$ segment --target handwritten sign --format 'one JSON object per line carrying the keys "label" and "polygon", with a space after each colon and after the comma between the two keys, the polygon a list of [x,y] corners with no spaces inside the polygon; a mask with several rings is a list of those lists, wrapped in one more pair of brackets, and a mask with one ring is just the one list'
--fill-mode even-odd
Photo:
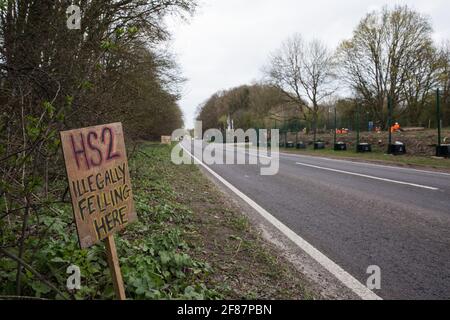
{"label": "handwritten sign", "polygon": [[134,205],[123,131],[121,122],[112,124],[60,132],[73,208],[81,248],[87,248],[109,237],[137,219]]}

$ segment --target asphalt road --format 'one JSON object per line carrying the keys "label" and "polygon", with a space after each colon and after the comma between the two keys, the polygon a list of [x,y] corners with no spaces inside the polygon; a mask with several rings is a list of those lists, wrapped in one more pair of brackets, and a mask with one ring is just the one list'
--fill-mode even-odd
{"label": "asphalt road", "polygon": [[[423,171],[307,156],[280,154],[280,170],[276,176],[261,176],[259,165],[213,165],[209,167],[229,182],[365,285],[369,275],[365,273],[370,265],[378,265],[382,272],[382,289],[374,292],[384,299],[450,299],[450,175]],[[254,157],[255,152],[240,149],[235,152],[246,153],[248,157]],[[227,150],[223,154],[233,151]]]}

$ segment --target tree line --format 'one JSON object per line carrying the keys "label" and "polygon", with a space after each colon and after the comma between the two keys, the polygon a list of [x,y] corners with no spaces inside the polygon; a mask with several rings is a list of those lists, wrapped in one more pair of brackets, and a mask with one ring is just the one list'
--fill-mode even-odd
{"label": "tree line", "polygon": [[[351,38],[343,41],[333,50],[319,40],[305,41],[300,34],[296,34],[284,41],[278,50],[270,55],[269,62],[264,68],[264,77],[259,84],[252,86],[275,92],[272,106],[263,108],[264,116],[259,111],[255,101],[250,100],[243,109],[236,111],[235,104],[225,102],[234,100],[230,97],[243,90],[239,88],[217,93],[206,102],[199,107],[198,119],[209,123],[211,118],[218,120],[228,115],[241,121],[242,114],[255,114],[254,121],[249,127],[258,127],[261,117],[271,119],[266,127],[271,129],[273,121],[281,123],[296,121],[314,132],[320,127],[329,125],[330,112],[336,107],[342,123],[354,123],[355,114],[359,111],[362,119],[369,119],[382,128],[388,127],[388,99],[391,99],[394,119],[408,126],[436,126],[437,122],[435,103],[436,97],[436,89],[440,87],[444,125],[450,125],[450,98],[449,94],[450,76],[450,43],[436,44],[432,38],[433,30],[430,18],[406,6],[397,6],[391,9],[387,7],[367,14],[356,27]],[[221,102],[216,109],[211,104],[219,98]],[[351,92],[345,97],[341,97],[344,90]]]}
{"label": "tree line", "polygon": [[[56,207],[59,203],[68,203],[67,188],[58,131],[112,122],[123,122],[127,140],[131,142],[167,135],[183,125],[182,113],[177,103],[179,96],[179,86],[183,82],[176,64],[170,53],[161,49],[161,45],[170,35],[164,22],[165,16],[174,15],[182,19],[189,17],[196,10],[195,0],[1,0],[0,5],[0,251],[0,266],[10,265],[1,258],[6,257],[17,265],[13,291],[18,296],[23,294],[29,268],[25,270],[24,266],[33,265],[33,257],[43,249],[39,247],[50,227],[41,222],[50,216],[59,216]],[[69,29],[67,25],[68,16],[66,12],[69,5],[78,5],[82,12],[80,30]],[[6,283],[5,274],[0,272],[0,282]],[[1,287],[0,293],[12,290]]]}

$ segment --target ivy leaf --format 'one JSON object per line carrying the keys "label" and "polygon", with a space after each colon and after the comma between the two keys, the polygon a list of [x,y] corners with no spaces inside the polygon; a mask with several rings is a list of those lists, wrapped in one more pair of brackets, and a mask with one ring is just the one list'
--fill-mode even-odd
{"label": "ivy leaf", "polygon": [[159,254],[161,260],[161,264],[166,265],[170,262],[171,258],[169,254],[165,251],[160,251]]}

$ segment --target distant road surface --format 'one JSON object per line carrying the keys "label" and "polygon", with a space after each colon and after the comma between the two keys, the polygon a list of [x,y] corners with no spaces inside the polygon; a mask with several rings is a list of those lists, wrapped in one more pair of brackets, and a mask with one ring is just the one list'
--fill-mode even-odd
{"label": "distant road surface", "polygon": [[[366,272],[369,266],[378,265],[382,272],[382,289],[374,292],[384,299],[450,299],[450,174],[440,173],[299,155],[280,154],[280,170],[276,176],[261,176],[259,165],[211,165],[210,168],[266,210],[354,277],[365,285],[369,276]],[[237,152],[245,153],[247,157],[255,157],[256,151],[249,151],[239,148]]]}

